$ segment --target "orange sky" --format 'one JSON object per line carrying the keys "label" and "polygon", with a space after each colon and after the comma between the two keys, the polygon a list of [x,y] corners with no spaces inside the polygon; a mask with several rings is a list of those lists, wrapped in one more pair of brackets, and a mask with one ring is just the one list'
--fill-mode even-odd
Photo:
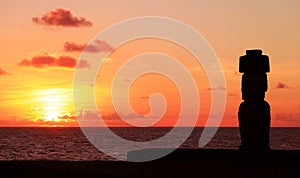
{"label": "orange sky", "polygon": [[[299,67],[300,55],[298,51],[300,44],[300,14],[299,10],[300,2],[296,0],[276,1],[267,0],[263,2],[256,0],[247,3],[236,0],[228,2],[220,0],[211,2],[194,0],[177,2],[169,0],[155,1],[138,0],[118,1],[83,1],[62,2],[57,0],[45,2],[36,0],[22,1],[0,1],[0,88],[0,126],[77,126],[76,115],[73,108],[72,85],[76,62],[80,56],[82,49],[101,31],[117,22],[130,18],[142,16],[163,16],[179,20],[191,26],[204,36],[215,51],[223,68],[227,87],[227,103],[225,112],[222,122],[222,126],[238,126],[237,119],[238,106],[242,102],[240,88],[241,74],[237,73],[238,69],[238,58],[245,53],[245,49],[259,48],[270,57],[271,65],[271,72],[269,75],[269,89],[266,95],[266,100],[271,104],[272,126],[293,127],[300,127],[300,96]],[[97,79],[95,93],[97,106],[107,123],[114,126],[122,125],[113,108],[110,93],[110,83],[116,69],[127,59],[144,52],[155,51],[165,53],[177,59],[185,65],[196,81],[200,98],[200,109],[198,126],[204,126],[210,109],[211,92],[208,80],[201,66],[197,65],[191,55],[181,47],[163,40],[146,39],[129,42],[115,50],[107,60]],[[180,100],[177,89],[172,82],[166,78],[155,75],[146,75],[136,80],[130,91],[130,101],[135,111],[140,114],[147,114],[150,110],[148,103],[149,96],[157,91],[164,95],[168,105],[165,115],[157,125],[162,126],[172,126],[176,121],[179,114]],[[81,70],[88,70],[89,64],[81,63]],[[98,50],[110,50],[110,44],[100,43],[106,48]],[[62,17],[68,17],[66,21],[58,20]]]}

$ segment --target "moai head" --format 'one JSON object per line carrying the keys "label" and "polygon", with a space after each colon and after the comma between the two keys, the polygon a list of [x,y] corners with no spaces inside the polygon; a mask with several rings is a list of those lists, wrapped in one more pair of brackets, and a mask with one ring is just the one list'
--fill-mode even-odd
{"label": "moai head", "polygon": [[240,57],[239,70],[240,73],[255,74],[267,73],[270,72],[269,57],[266,55],[262,55],[262,50],[256,49],[252,50],[246,50],[246,55]]}
{"label": "moai head", "polygon": [[265,97],[265,93],[268,89],[267,72],[270,72],[269,57],[266,55],[262,55],[262,50],[258,50],[256,49],[254,50],[246,50],[246,55],[240,57],[239,70],[239,72],[244,73],[242,77],[242,99],[246,101],[263,101]]}

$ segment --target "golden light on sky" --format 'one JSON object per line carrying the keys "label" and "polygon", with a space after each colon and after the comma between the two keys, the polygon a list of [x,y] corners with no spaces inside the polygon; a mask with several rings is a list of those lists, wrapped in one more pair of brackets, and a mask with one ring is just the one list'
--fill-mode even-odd
{"label": "golden light on sky", "polygon": [[63,94],[62,90],[56,89],[47,89],[49,90],[45,90],[38,92],[37,97],[37,105],[40,107],[39,110],[44,117],[45,121],[52,121],[56,122],[60,121],[59,117],[61,117],[68,113],[68,110],[72,110],[70,109],[72,108],[68,107],[68,102],[71,102],[71,98],[67,98],[67,96]]}
{"label": "golden light on sky", "polygon": [[[193,76],[197,86],[201,102],[198,125],[202,127],[207,119],[210,108],[211,90],[222,90],[222,88],[211,88],[202,66],[196,63],[191,54],[180,46],[164,40],[150,39],[131,41],[117,48],[101,40],[88,44],[99,32],[120,21],[130,18],[142,16],[160,16],[172,18],[183,22],[191,26],[204,36],[215,51],[223,68],[227,87],[227,104],[221,126],[238,126],[237,115],[238,106],[242,102],[240,88],[241,76],[238,72],[238,62],[239,56],[244,55],[246,49],[259,48],[270,57],[271,71],[268,75],[269,89],[266,95],[266,100],[271,104],[272,122],[271,126],[288,127],[300,126],[300,92],[299,69],[300,55],[298,51],[300,44],[300,14],[299,10],[300,2],[296,0],[280,1],[261,1],[257,0],[246,2],[236,0],[228,2],[220,0],[211,2],[194,0],[177,2],[169,0],[157,1],[139,0],[121,1],[89,1],[82,2],[40,1],[36,0],[22,1],[0,1],[0,88],[0,126],[78,126],[75,112],[73,106],[73,97],[72,84],[76,63],[80,71],[86,71],[93,65],[85,61],[77,62],[84,47],[92,54],[114,49],[99,72],[95,85],[95,95],[97,106],[103,116],[110,125],[119,126],[123,124],[116,114],[112,105],[110,88],[112,79],[119,66],[125,61],[138,54],[151,51],[166,53],[183,63]],[[149,111],[148,99],[152,93],[159,92],[163,93],[168,103],[168,107],[163,118],[156,126],[172,126],[179,115],[180,101],[176,88],[170,80],[156,75],[145,75],[136,80],[130,92],[130,101],[135,112],[146,115]]]}

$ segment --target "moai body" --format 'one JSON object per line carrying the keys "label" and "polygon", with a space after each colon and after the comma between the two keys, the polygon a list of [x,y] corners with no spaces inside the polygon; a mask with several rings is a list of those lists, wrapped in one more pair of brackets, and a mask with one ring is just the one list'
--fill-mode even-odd
{"label": "moai body", "polygon": [[239,122],[239,126],[241,138],[241,144],[240,149],[245,150],[270,150],[269,141],[270,119],[271,119],[270,112],[270,107],[268,103],[264,100],[266,92],[268,88],[267,74],[270,70],[269,59],[267,55],[262,55],[262,50],[246,50],[246,55],[240,57],[239,66],[239,72],[244,73],[242,77],[242,98],[244,102],[240,104],[238,116]]}

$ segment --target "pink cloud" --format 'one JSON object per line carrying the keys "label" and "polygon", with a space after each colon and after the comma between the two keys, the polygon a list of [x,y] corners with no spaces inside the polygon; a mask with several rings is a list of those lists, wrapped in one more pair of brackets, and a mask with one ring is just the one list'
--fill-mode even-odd
{"label": "pink cloud", "polygon": [[102,40],[98,40],[98,39],[89,44],[90,45],[84,44],[78,44],[74,42],[66,42],[64,45],[64,51],[67,52],[83,52],[81,51],[85,50],[85,52],[95,53],[102,52],[109,52],[113,50],[113,47],[109,44],[106,42]]}
{"label": "pink cloud", "polygon": [[86,44],[77,44],[73,42],[65,42],[64,47],[64,51],[67,52],[79,52],[83,51],[86,46]]}
{"label": "pink cloud", "polygon": [[[73,58],[69,56],[61,56],[57,57],[51,56],[46,53],[44,54],[35,56],[31,59],[30,60],[26,59],[22,60],[19,64],[19,65],[24,66],[29,66],[37,68],[54,67],[75,68],[73,67],[75,67],[77,63],[76,59]],[[89,66],[87,62],[85,61],[86,62],[81,62],[81,67],[78,68],[84,68]]]}
{"label": "pink cloud", "polygon": [[80,60],[78,64],[77,65],[78,68],[90,68],[90,64],[85,60]]}
{"label": "pink cloud", "polygon": [[286,85],[286,84],[279,82],[278,82],[275,88],[278,89],[284,89],[291,88]]}
{"label": "pink cloud", "polygon": [[46,12],[43,16],[39,17],[33,17],[32,20],[35,23],[43,25],[55,26],[74,27],[89,26],[87,27],[92,26],[92,22],[91,22],[87,20],[83,17],[77,17],[72,14],[71,11],[59,8],[52,11]]}
{"label": "pink cloud", "polygon": [[102,52],[108,52],[113,50],[113,47],[109,44],[106,42],[102,40],[98,40],[98,39],[94,41],[91,44],[87,45],[85,51],[93,53]]}
{"label": "pink cloud", "polygon": [[67,56],[61,56],[57,59],[56,60],[57,66],[71,68],[75,67],[77,62],[74,58]]}

